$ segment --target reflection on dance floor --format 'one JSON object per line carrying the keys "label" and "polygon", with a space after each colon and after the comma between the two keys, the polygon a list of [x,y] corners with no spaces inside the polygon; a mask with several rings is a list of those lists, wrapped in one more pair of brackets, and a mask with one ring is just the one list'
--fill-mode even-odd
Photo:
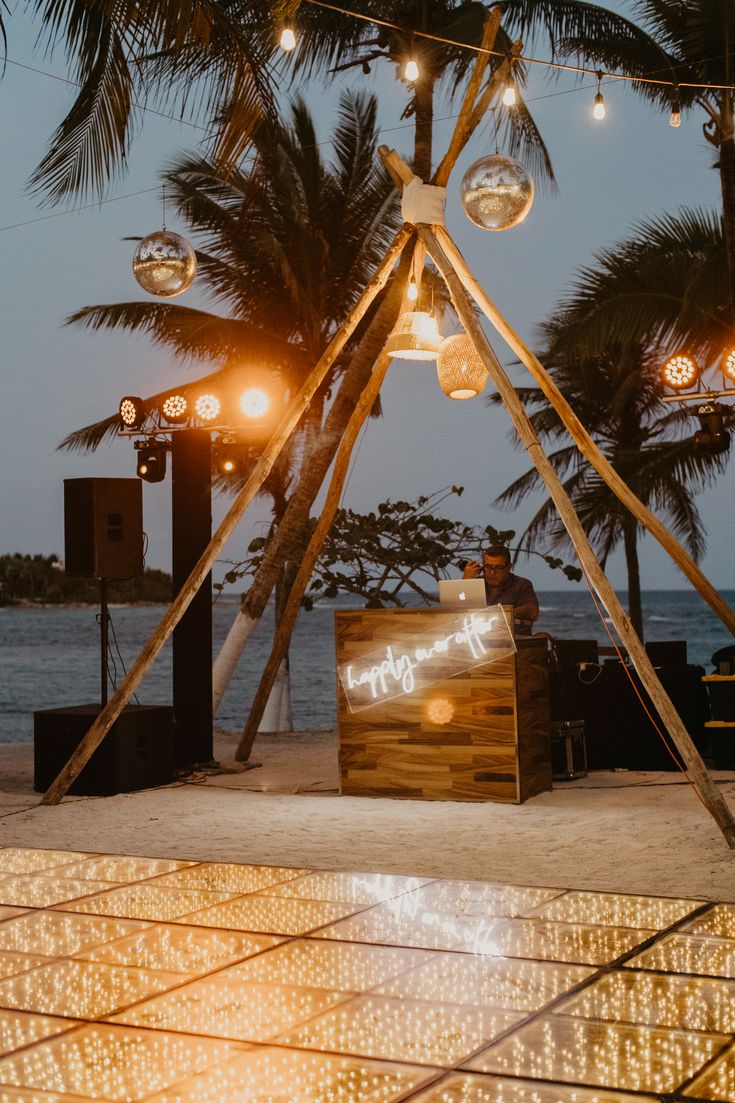
{"label": "reflection on dance floor", "polygon": [[735,1101],[735,905],[489,883],[0,847],[0,1103],[81,1103],[85,1100],[166,1103],[630,1103],[659,1099]]}

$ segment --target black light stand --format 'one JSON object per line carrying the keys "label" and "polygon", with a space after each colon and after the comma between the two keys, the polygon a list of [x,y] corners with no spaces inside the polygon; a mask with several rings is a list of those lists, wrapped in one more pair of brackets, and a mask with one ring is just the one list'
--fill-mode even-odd
{"label": "black light stand", "polygon": [[[209,574],[173,632],[173,701],[176,726],[176,766],[181,767],[212,762],[213,756],[212,655],[212,586]],[[209,430],[190,428],[171,433],[172,477],[172,580],[173,596],[178,593],[211,540],[211,440]]]}
{"label": "black light stand", "polygon": [[101,655],[101,673],[100,702],[102,709],[107,704],[108,698],[108,621],[109,617],[108,608],[108,580],[100,577],[100,633]]}

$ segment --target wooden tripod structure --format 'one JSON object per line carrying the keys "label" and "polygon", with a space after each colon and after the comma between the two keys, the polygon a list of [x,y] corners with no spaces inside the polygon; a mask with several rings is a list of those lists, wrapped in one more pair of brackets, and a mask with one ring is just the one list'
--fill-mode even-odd
{"label": "wooden tripod structure", "polygon": [[[446,283],[455,310],[504,403],[519,438],[545,484],[571,540],[587,578],[607,610],[640,679],[684,761],[692,785],[721,830],[729,847],[735,850],[735,819],[712,779],[656,673],[615,592],[598,561],[571,502],[540,443],[519,396],[492,349],[477,318],[472,300],[528,369],[582,453],[621,502],[659,542],[735,637],[735,614],[663,523],[634,495],[590,437],[545,370],[476,281],[443,225],[403,225],[350,317],[340,327],[274,433],[255,468],[181,590],[121,684],[42,799],[41,804],[58,803],[96,750],[145,676],[267,476],[322,380],[391,274],[394,265],[406,248],[414,249],[412,270],[420,272],[427,254]],[[383,351],[344,432],[322,514],[309,542],[277,629],[272,647],[236,757],[247,759],[277,671],[286,652],[308,582],[339,503],[355,440],[377,397],[390,361]],[[449,149],[432,181],[443,187],[460,153],[504,78],[505,62],[479,91],[489,55],[479,53]],[[380,155],[399,191],[414,177],[410,167],[393,151],[381,146]],[[482,45],[491,47],[500,20],[496,10],[488,19]]]}

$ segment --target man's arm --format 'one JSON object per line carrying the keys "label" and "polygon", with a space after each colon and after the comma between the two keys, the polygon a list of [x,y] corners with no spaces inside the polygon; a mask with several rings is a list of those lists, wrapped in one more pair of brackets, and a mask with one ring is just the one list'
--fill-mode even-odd
{"label": "man's arm", "polygon": [[514,615],[517,619],[534,621],[537,620],[540,614],[539,604],[532,583],[526,579],[519,579],[517,580],[524,585],[518,587],[518,591],[514,607]]}

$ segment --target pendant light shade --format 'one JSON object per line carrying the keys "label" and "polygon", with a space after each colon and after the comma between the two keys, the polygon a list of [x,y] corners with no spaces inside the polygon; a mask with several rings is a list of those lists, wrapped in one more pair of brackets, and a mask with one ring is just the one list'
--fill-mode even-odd
{"label": "pendant light shade", "polygon": [[411,311],[403,314],[394,330],[388,338],[385,348],[386,353],[392,357],[414,360],[431,360],[436,358],[441,344],[441,337],[438,327],[437,319],[430,313],[423,311]]}
{"label": "pendant light shade", "polygon": [[454,399],[464,400],[476,397],[484,390],[488,377],[488,373],[477,352],[471,339],[467,333],[447,337],[442,343],[437,360],[437,372],[440,385],[445,394]]}

